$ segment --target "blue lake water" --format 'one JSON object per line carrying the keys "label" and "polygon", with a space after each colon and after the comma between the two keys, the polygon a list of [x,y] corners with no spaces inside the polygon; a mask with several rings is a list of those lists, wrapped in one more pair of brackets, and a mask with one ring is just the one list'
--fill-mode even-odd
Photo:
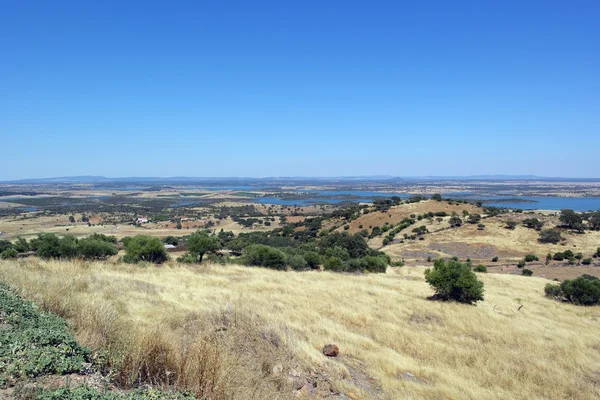
{"label": "blue lake water", "polygon": [[[470,200],[491,200],[493,201],[484,203],[484,205],[509,208],[514,209],[533,210],[537,209],[546,210],[550,210],[571,209],[577,211],[583,211],[600,210],[600,197],[566,197],[544,196],[527,196],[503,195],[483,196],[466,192],[461,193],[452,193],[443,196],[451,198]],[[516,198],[525,200],[528,202],[521,202],[501,201],[511,199]]]}

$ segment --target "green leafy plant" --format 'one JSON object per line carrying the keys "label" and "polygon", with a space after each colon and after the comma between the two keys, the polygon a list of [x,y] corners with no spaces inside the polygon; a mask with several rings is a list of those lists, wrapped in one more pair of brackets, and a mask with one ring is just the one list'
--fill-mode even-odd
{"label": "green leafy plant", "polygon": [[435,261],[433,269],[427,269],[425,272],[425,279],[435,291],[435,295],[431,299],[448,301],[449,300],[470,304],[483,300],[484,289],[483,284],[471,270],[468,265],[458,261],[439,259]]}

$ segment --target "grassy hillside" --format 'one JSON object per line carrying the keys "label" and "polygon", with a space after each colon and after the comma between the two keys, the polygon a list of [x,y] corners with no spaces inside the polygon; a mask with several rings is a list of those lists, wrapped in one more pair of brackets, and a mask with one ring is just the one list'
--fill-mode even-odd
{"label": "grassy hillside", "polygon": [[[23,296],[64,317],[72,324],[81,345],[110,350],[117,381],[131,385],[140,380],[162,385],[174,385],[214,399],[273,399],[313,393],[323,397],[340,392],[352,398],[371,399],[425,398],[432,399],[531,399],[554,398],[588,399],[600,397],[600,373],[598,325],[600,310],[559,303],[542,296],[547,279],[495,274],[480,275],[486,286],[486,300],[475,306],[427,301],[432,292],[423,279],[423,267],[391,268],[386,274],[346,275],[323,272],[281,272],[257,268],[208,266],[189,268],[174,264],[144,267],[118,264],[28,260],[0,262],[0,280],[17,289]],[[338,358],[325,358],[320,351],[328,343],[337,343],[341,352]]]}

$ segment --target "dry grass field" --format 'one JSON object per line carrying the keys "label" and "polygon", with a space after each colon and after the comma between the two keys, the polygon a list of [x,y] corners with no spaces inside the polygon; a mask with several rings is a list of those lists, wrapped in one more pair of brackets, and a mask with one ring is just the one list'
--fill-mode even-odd
{"label": "dry grass field", "polygon": [[[566,231],[561,234],[566,240],[558,244],[546,244],[538,242],[539,232],[519,225],[513,230],[505,229],[505,221],[509,219],[517,219],[512,215],[488,218],[481,221],[485,226],[485,230],[478,230],[476,224],[468,224],[452,229],[444,229],[436,231],[438,223],[416,223],[415,226],[426,225],[433,232],[424,236],[424,240],[410,241],[403,243],[393,243],[381,249],[395,259],[403,258],[408,262],[423,263],[429,255],[433,258],[457,256],[462,259],[470,258],[474,263],[483,263],[491,266],[491,259],[496,256],[500,258],[500,264],[515,264],[527,254],[536,254],[542,263],[547,253],[562,252],[570,248],[574,253],[581,252],[587,257],[591,257],[600,245],[600,231],[586,231],[584,235]],[[556,226],[555,218],[548,217],[547,227]],[[380,237],[370,241],[371,246],[376,246]],[[447,222],[441,222],[442,228],[446,228]]]}
{"label": "dry grass field", "polygon": [[[346,275],[323,272],[285,272],[237,266],[215,266],[187,267],[175,264],[145,267],[120,264],[28,260],[0,261],[0,279],[18,290],[22,295],[68,319],[82,344],[120,354],[121,382],[144,377],[190,389],[211,399],[282,399],[315,392],[319,398],[339,398],[338,391],[353,399],[591,399],[600,397],[600,338],[598,334],[600,307],[585,308],[553,301],[542,296],[546,279],[498,274],[480,274],[485,284],[485,300],[476,306],[435,302],[425,299],[433,293],[423,279],[423,267],[391,268],[386,274]],[[340,357],[326,359],[320,351],[328,342],[339,345]]]}

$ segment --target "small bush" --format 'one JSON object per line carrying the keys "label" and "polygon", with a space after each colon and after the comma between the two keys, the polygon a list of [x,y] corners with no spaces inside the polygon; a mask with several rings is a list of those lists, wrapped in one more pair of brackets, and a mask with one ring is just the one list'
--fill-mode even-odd
{"label": "small bush", "polygon": [[581,263],[584,265],[588,265],[592,264],[592,258],[586,258],[581,261]]}
{"label": "small bush", "polygon": [[545,291],[547,296],[573,303],[574,304],[587,306],[600,304],[600,280],[593,276],[585,274],[573,280],[565,280],[559,285],[546,284]]}
{"label": "small bush", "polygon": [[524,260],[520,260],[522,261],[519,261],[518,266],[517,264],[518,268],[524,268],[526,264]]}
{"label": "small bush", "polygon": [[247,246],[244,250],[246,260],[249,265],[260,266],[268,268],[281,270],[285,269],[286,258],[286,254],[280,250],[265,245],[257,244]]}
{"label": "small bush", "polygon": [[18,251],[13,248],[9,248],[7,249],[6,249],[0,253],[0,259],[13,259],[17,257],[18,255]]}
{"label": "small bush", "polygon": [[432,287],[436,293],[432,298],[446,301],[451,300],[463,303],[471,304],[483,299],[483,292],[484,294],[483,284],[471,270],[468,265],[457,261],[450,260],[439,259],[435,261],[433,269],[427,269],[425,272],[425,279]]}
{"label": "small bush", "polygon": [[305,259],[305,258],[300,255],[291,255],[288,260],[288,264],[292,269],[297,270],[303,270],[307,268],[307,263]]}
{"label": "small bush", "polygon": [[336,257],[330,257],[325,260],[324,265],[324,269],[337,272],[341,272],[345,270],[345,267],[342,260],[340,258]]}
{"label": "small bush", "polygon": [[496,256],[492,258],[492,262],[498,262],[499,258]]}
{"label": "small bush", "polygon": [[473,268],[473,271],[476,272],[483,273],[487,273],[487,266],[480,264]]}
{"label": "small bush", "polygon": [[123,258],[124,262],[128,263],[149,262],[159,264],[167,260],[168,256],[163,244],[159,238],[143,235],[137,235],[133,237],[124,238],[123,242],[125,247],[126,254]]}
{"label": "small bush", "polygon": [[524,259],[525,262],[528,262],[539,261],[539,259],[536,255],[532,254],[527,254]]}
{"label": "small bush", "polygon": [[551,243],[555,244],[559,242],[563,239],[559,231],[555,229],[545,229],[540,232],[538,240],[542,243]]}
{"label": "small bush", "polygon": [[185,253],[185,254],[177,258],[176,261],[180,263],[193,264],[197,262],[197,257],[189,253]]}
{"label": "small bush", "polygon": [[524,268],[522,271],[522,275],[527,276],[531,276],[533,275],[533,271],[530,269]]}

